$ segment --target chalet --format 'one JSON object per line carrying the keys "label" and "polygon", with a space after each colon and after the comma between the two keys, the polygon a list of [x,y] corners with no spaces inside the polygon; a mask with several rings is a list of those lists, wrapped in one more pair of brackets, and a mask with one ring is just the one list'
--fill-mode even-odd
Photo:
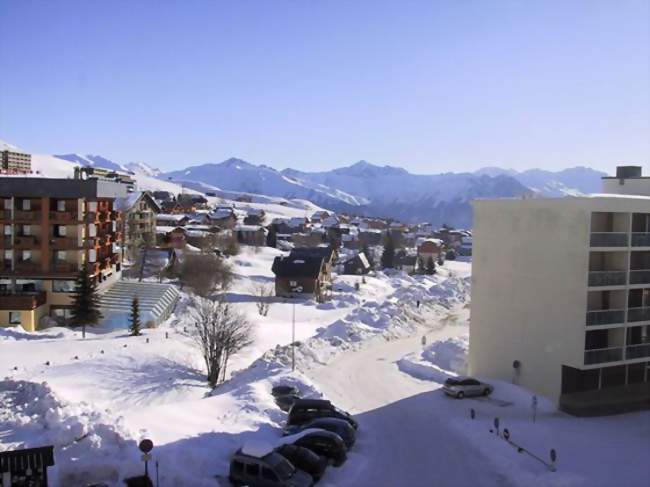
{"label": "chalet", "polygon": [[179,205],[175,199],[168,200],[164,200],[160,202],[161,212],[167,214],[175,214],[182,213],[183,209],[180,204]]}
{"label": "chalet", "polygon": [[160,190],[161,191],[153,191],[152,195],[154,199],[161,202],[166,201],[170,201],[175,199],[173,194],[172,193],[168,191],[164,191]]}
{"label": "chalet", "polygon": [[306,218],[300,217],[295,217],[290,219],[282,218],[277,218],[273,219],[272,223],[275,227],[277,233],[288,234],[302,233],[306,230],[308,222]]}
{"label": "chalet", "polygon": [[233,229],[237,222],[237,216],[233,207],[219,207],[213,212],[208,215],[209,220],[212,225],[216,225],[223,229]]}
{"label": "chalet", "polygon": [[292,250],[290,254],[291,257],[299,258],[312,257],[319,257],[323,259],[324,263],[324,279],[331,282],[332,278],[332,269],[337,260],[338,255],[336,250],[329,246],[319,246],[317,247],[297,247]]}
{"label": "chalet", "polygon": [[266,245],[266,238],[268,231],[263,227],[259,225],[252,225],[238,224],[234,226],[233,231],[235,233],[237,240],[241,244],[255,246],[262,246]]}
{"label": "chalet", "polygon": [[[320,245],[324,243],[326,239],[325,232],[321,229],[310,229],[312,230],[304,233],[296,233],[292,235],[290,233],[291,240],[296,247],[315,247]],[[287,235],[286,233],[281,235]]]}
{"label": "chalet", "polygon": [[384,235],[382,230],[368,228],[363,230],[359,229],[359,238],[361,245],[374,246],[382,244]]}
{"label": "chalet", "polygon": [[357,250],[361,248],[361,243],[358,237],[358,234],[354,234],[350,233],[351,234],[344,234],[340,236],[342,246],[346,249]]}
{"label": "chalet", "polygon": [[327,218],[331,215],[329,211],[323,210],[319,210],[321,211],[316,211],[311,217],[311,223],[322,223],[323,220]]}
{"label": "chalet", "polygon": [[308,255],[294,256],[292,252],[288,257],[275,257],[272,267],[272,271],[275,275],[275,288],[276,296],[285,297],[296,297],[313,295],[318,301],[322,301],[326,298],[327,291],[330,285],[326,277],[326,267],[325,260],[322,256],[312,255]]}
{"label": "chalet", "polygon": [[367,274],[371,269],[370,264],[366,256],[363,252],[359,252],[357,255],[345,261],[343,265],[343,273],[347,275],[360,275]]}
{"label": "chalet", "polygon": [[181,226],[174,227],[164,226],[156,226],[156,233],[157,237],[156,242],[158,247],[162,248],[181,249],[185,247],[187,243],[187,230]]}
{"label": "chalet", "polygon": [[177,198],[177,203],[182,207],[184,211],[191,212],[203,208],[207,208],[208,201],[204,196],[196,194],[192,194],[180,193]]}
{"label": "chalet", "polygon": [[114,205],[115,209],[122,212],[123,216],[124,234],[126,245],[129,247],[138,247],[145,244],[150,245],[154,243],[156,239],[156,215],[162,211],[150,192],[138,192],[136,191],[123,198],[116,198]]}
{"label": "chalet", "polygon": [[262,225],[266,216],[264,209],[254,208],[248,208],[246,211],[246,215],[244,218],[244,224],[249,225]]}
{"label": "chalet", "polygon": [[443,251],[443,242],[439,239],[428,238],[426,239],[419,239],[417,245],[417,254],[419,259],[426,265],[429,259],[431,258],[435,261],[438,259]]}
{"label": "chalet", "polygon": [[181,214],[176,214],[160,213],[156,215],[156,226],[168,226],[173,227],[186,225],[190,219],[187,215]]}

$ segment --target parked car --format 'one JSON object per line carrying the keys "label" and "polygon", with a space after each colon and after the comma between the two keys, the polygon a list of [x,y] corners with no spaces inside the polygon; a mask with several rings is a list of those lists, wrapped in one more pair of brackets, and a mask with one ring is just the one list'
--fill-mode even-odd
{"label": "parked car", "polygon": [[290,394],[286,395],[275,396],[275,402],[282,411],[288,412],[291,408],[295,402],[295,401],[300,399],[300,397],[296,395]]}
{"label": "parked car", "polygon": [[287,426],[302,425],[307,423],[315,419],[331,417],[342,419],[348,422],[354,429],[358,429],[358,422],[354,420],[350,414],[337,408],[327,400],[300,399],[295,401],[289,412],[287,422]]}
{"label": "parked car", "polygon": [[279,453],[287,459],[294,466],[310,474],[315,481],[320,480],[329,462],[328,461],[327,457],[319,455],[307,448],[290,444],[284,444],[274,450]]}
{"label": "parked car", "polygon": [[348,449],[352,447],[356,440],[356,431],[347,421],[337,418],[332,417],[328,418],[317,418],[303,425],[288,426],[284,431],[285,435],[295,434],[306,429],[315,428],[321,429],[335,433],[343,440]]}
{"label": "parked car", "polygon": [[292,385],[281,384],[273,387],[271,393],[275,397],[289,395],[294,395],[299,397],[299,391],[297,387]]}
{"label": "parked car", "polygon": [[308,429],[284,438],[282,443],[295,445],[307,448],[319,455],[325,456],[327,459],[332,461],[334,466],[340,466],[347,460],[347,448],[343,440],[337,434],[321,429]]}
{"label": "parked car", "polygon": [[471,377],[458,377],[454,378],[450,378],[445,381],[443,388],[445,394],[461,399],[464,397],[477,396],[486,396],[492,393],[494,387],[489,384],[483,383]]}
{"label": "parked car", "polygon": [[308,473],[296,468],[283,456],[267,445],[255,443],[249,443],[240,448],[233,456],[230,464],[229,479],[232,484],[236,486],[261,487],[311,487],[314,483],[313,478]]}

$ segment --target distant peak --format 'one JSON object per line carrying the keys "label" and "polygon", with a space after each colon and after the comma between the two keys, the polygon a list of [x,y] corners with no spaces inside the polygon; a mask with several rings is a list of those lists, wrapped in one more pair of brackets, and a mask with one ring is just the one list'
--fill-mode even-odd
{"label": "distant peak", "polygon": [[336,173],[362,177],[366,177],[396,175],[404,175],[409,173],[403,168],[386,165],[380,166],[364,160],[360,160],[352,165],[334,170]]}

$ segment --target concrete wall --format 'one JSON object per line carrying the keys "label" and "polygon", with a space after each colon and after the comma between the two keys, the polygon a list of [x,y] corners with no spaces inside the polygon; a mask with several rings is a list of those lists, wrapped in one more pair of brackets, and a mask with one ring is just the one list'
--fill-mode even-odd
{"label": "concrete wall", "polygon": [[624,179],[623,180],[616,178],[604,178],[602,184],[603,192],[614,194],[635,195],[650,196],[650,180],[649,176],[644,178]]}

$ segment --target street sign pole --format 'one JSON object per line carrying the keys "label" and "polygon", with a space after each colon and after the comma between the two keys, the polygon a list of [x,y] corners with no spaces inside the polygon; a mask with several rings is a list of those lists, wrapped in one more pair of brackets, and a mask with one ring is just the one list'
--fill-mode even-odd
{"label": "street sign pole", "polygon": [[292,349],[292,371],[295,371],[295,303],[294,301],[292,308],[292,345],[291,343]]}

